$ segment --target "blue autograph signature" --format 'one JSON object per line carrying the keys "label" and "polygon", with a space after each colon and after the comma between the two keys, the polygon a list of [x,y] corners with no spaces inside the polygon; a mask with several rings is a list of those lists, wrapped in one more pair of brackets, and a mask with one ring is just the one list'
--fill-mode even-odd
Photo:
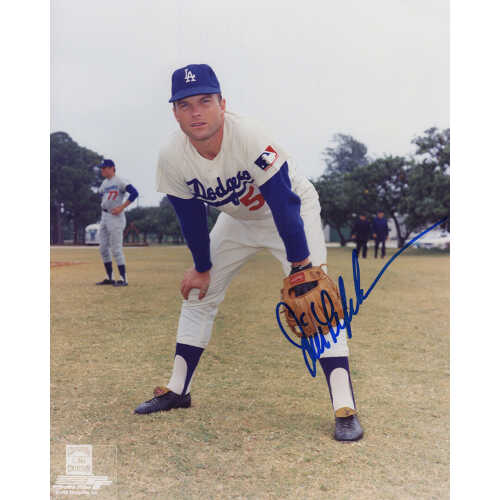
{"label": "blue autograph signature", "polygon": [[[338,285],[344,316],[343,324],[340,323],[337,313],[334,309],[333,302],[326,291],[321,292],[322,307],[326,321],[321,321],[316,312],[312,302],[311,307],[312,313],[318,323],[327,327],[328,333],[323,334],[321,327],[316,335],[310,337],[304,336],[303,323],[303,318],[298,319],[292,309],[284,302],[279,302],[276,306],[275,311],[278,325],[286,339],[297,348],[301,349],[306,366],[312,377],[316,377],[316,362],[320,357],[325,348],[330,348],[331,344],[325,337],[329,334],[333,342],[336,343],[341,329],[346,329],[348,338],[352,338],[351,324],[353,316],[357,315],[362,304],[368,297],[384,273],[393,261],[404,251],[425,234],[445,222],[446,218],[434,224],[422,232],[406,244],[388,260],[366,292],[361,287],[361,277],[357,252],[353,249],[352,258],[353,279],[356,301],[356,306],[351,298],[347,301],[343,277],[338,277]],[[285,307],[292,316],[299,328],[302,335],[300,344],[291,339],[282,325],[280,311],[281,306]]]}

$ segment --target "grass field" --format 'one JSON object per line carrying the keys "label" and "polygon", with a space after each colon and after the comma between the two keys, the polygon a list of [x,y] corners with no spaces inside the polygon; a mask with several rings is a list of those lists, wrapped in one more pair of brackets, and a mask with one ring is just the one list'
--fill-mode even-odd
{"label": "grass field", "polygon": [[[211,343],[203,354],[192,385],[192,408],[145,416],[133,415],[133,408],[151,396],[153,387],[167,382],[173,362],[177,321],[181,303],[178,285],[191,259],[186,247],[125,248],[130,286],[126,288],[97,287],[93,284],[105,276],[97,248],[52,248],[51,293],[51,486],[66,469],[66,444],[93,444],[95,475],[108,475],[114,484],[102,487],[95,498],[132,499],[359,499],[444,499],[449,497],[449,255],[408,250],[394,261],[354,319],[350,361],[353,384],[365,437],[357,443],[340,443],[333,440],[333,414],[324,377],[318,364],[318,377],[311,378],[299,351],[286,341],[275,324],[274,311],[281,285],[281,266],[267,253],[258,253],[232,283],[216,319]],[[350,298],[353,294],[350,249],[328,249],[329,274],[335,279],[342,274]],[[372,259],[372,249],[368,258],[360,262],[363,288],[367,289],[385,261]]]}

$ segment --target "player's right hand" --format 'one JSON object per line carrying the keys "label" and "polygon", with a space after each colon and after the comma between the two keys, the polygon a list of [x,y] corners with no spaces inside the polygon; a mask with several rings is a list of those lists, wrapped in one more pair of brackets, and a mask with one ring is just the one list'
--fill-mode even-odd
{"label": "player's right hand", "polygon": [[186,271],[184,278],[181,283],[180,291],[184,299],[187,300],[190,292],[193,288],[195,289],[199,289],[200,291],[198,298],[200,300],[204,298],[208,290],[210,283],[210,272],[208,271],[200,273],[194,267]]}

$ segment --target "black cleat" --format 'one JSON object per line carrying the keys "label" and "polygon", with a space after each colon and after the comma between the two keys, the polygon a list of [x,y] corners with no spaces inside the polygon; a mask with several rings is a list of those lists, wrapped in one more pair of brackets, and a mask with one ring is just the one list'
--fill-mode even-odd
{"label": "black cleat", "polygon": [[336,417],[335,420],[336,424],[334,438],[338,441],[355,441],[361,439],[363,435],[363,430],[359,421],[355,414],[350,416],[344,417]]}
{"label": "black cleat", "polygon": [[123,280],[117,280],[117,281],[113,283],[113,286],[119,287],[120,286],[128,286],[128,282]]}
{"label": "black cleat", "polygon": [[97,282],[96,285],[115,285],[115,280],[109,279],[107,278],[100,282]]}
{"label": "black cleat", "polygon": [[154,395],[155,397],[139,405],[133,412],[137,414],[147,414],[160,411],[167,411],[178,408],[187,408],[191,406],[191,398],[190,394],[183,395],[179,395],[163,387],[158,387],[154,389]]}

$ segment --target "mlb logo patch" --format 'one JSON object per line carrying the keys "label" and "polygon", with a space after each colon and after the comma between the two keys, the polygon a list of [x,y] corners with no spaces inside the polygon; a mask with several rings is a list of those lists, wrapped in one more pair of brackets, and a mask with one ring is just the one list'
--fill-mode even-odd
{"label": "mlb logo patch", "polygon": [[272,166],[275,162],[278,157],[278,153],[271,147],[273,146],[268,146],[262,154],[258,158],[254,163],[262,169],[266,170]]}

